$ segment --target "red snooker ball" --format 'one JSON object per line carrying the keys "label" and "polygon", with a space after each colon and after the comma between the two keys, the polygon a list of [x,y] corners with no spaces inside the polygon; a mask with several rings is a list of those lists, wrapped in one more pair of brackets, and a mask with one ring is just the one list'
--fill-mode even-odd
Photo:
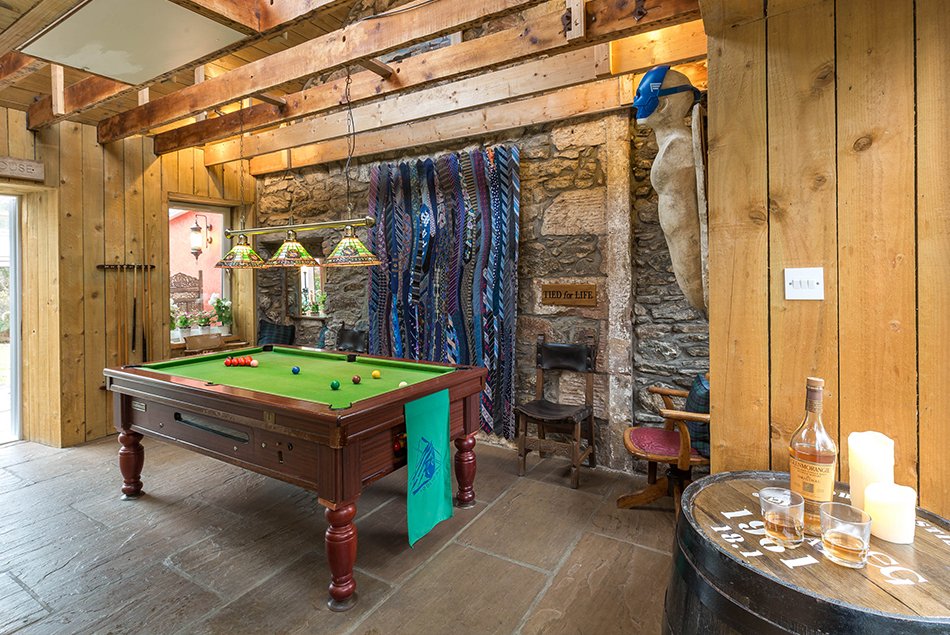
{"label": "red snooker ball", "polygon": [[352,382],[355,384],[359,384],[361,380],[361,378],[359,375],[355,375],[354,377],[353,375]]}
{"label": "red snooker ball", "polygon": [[231,360],[230,358],[226,358],[224,361],[224,365],[227,366],[231,366]]}

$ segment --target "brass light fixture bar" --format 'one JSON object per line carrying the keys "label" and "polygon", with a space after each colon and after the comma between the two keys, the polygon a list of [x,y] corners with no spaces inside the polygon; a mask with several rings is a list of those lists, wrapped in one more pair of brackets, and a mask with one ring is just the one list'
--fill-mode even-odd
{"label": "brass light fixture bar", "polygon": [[229,229],[225,229],[224,233],[227,238],[243,235],[258,235],[272,233],[291,231],[300,231],[312,229],[337,228],[366,226],[373,227],[376,222],[373,217],[368,216],[363,218],[327,221],[304,224],[289,225],[269,227],[264,227],[233,230]]}

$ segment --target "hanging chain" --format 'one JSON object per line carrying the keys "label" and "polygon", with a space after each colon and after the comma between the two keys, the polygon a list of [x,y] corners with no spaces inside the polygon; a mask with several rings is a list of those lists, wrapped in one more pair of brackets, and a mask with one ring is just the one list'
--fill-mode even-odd
{"label": "hanging chain", "polygon": [[351,219],[352,215],[352,209],[350,201],[350,165],[355,149],[356,141],[355,120],[354,122],[350,93],[350,87],[352,83],[352,79],[348,67],[347,72],[345,88],[345,99],[347,110],[347,161],[344,169],[345,173],[346,191],[347,220]]}
{"label": "hanging chain", "polygon": [[245,229],[246,210],[244,200],[244,142],[244,101],[242,98],[239,104],[240,116],[240,141],[239,164],[241,217],[241,229]]}

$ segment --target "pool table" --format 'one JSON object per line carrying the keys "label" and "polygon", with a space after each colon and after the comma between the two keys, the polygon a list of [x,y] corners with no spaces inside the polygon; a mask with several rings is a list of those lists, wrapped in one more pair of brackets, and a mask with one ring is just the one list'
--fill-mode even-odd
{"label": "pool table", "polygon": [[[148,435],[316,492],[329,524],[324,541],[331,575],[329,607],[334,610],[348,610],[356,601],[353,571],[356,555],[355,506],[363,487],[405,465],[406,455],[397,442],[405,431],[404,404],[448,388],[450,403],[450,435],[456,446],[457,505],[464,508],[474,505],[475,435],[479,427],[479,397],[485,385],[485,369],[334,352],[296,347],[271,345],[104,370],[107,388],[113,392],[115,428],[120,432],[119,466],[124,480],[123,497],[130,500],[142,495],[141,473],[144,461],[143,435]],[[225,367],[226,357],[252,356],[259,366]],[[329,386],[334,379],[341,385],[336,391]],[[378,379],[372,377],[374,369],[381,372]]]}

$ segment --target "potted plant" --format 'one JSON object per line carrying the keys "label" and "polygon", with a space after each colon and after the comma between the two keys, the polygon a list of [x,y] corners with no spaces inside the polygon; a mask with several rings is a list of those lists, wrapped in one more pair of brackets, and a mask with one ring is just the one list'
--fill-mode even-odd
{"label": "potted plant", "polygon": [[321,290],[316,295],[314,304],[317,314],[317,315],[321,316],[325,315],[325,303],[327,296],[327,294]]}
{"label": "potted plant", "polygon": [[170,340],[173,342],[179,342],[182,338],[180,329],[178,325],[178,318],[180,313],[179,308],[175,303],[174,300],[170,300]]}
{"label": "potted plant", "polygon": [[180,310],[178,313],[176,322],[182,337],[189,336],[192,334],[192,316],[186,312]]}
{"label": "potted plant", "polygon": [[193,316],[194,322],[198,327],[198,334],[207,334],[211,332],[211,321],[214,316],[214,311],[210,310],[206,310],[204,311],[200,311]]}
{"label": "potted plant", "polygon": [[216,320],[219,324],[213,328],[213,331],[224,335],[228,335],[233,321],[232,304],[230,300],[222,298],[216,293],[210,297],[210,303],[213,309]]}

